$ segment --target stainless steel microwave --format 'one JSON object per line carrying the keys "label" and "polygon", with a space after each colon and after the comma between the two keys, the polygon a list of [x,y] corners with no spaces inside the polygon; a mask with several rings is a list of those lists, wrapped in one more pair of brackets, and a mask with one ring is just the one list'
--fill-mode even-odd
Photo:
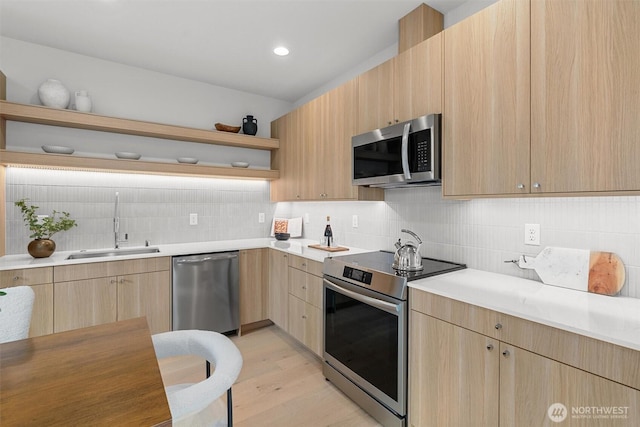
{"label": "stainless steel microwave", "polygon": [[441,185],[441,114],[431,114],[352,137],[352,184],[386,188],[393,188],[420,185]]}

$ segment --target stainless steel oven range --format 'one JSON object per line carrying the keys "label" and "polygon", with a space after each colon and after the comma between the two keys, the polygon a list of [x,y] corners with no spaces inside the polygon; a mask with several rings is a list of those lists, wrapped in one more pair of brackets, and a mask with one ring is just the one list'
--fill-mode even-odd
{"label": "stainless steel oven range", "polygon": [[385,427],[405,426],[407,411],[407,369],[408,361],[407,346],[408,326],[407,281],[414,280],[465,268],[465,264],[459,264],[427,258],[423,258],[423,271],[397,271],[392,268],[394,253],[380,251],[329,258],[324,260],[323,318],[324,328],[323,337],[324,355],[323,372],[324,376]]}

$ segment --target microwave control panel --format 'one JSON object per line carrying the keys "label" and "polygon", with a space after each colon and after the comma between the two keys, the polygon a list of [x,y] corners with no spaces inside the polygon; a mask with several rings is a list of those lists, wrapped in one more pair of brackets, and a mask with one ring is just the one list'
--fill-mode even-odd
{"label": "microwave control panel", "polygon": [[428,132],[421,132],[416,139],[415,146],[415,163],[416,161],[414,172],[431,172],[431,156],[432,158],[431,149],[431,143]]}

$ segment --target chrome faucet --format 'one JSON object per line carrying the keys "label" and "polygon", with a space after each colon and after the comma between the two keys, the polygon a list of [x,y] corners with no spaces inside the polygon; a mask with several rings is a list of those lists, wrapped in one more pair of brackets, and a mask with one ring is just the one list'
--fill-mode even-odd
{"label": "chrome faucet", "polygon": [[114,248],[118,250],[120,242],[126,242],[128,238],[128,234],[125,234],[125,239],[120,241],[119,236],[120,221],[119,212],[119,192],[115,192],[115,205],[113,222],[114,222]]}

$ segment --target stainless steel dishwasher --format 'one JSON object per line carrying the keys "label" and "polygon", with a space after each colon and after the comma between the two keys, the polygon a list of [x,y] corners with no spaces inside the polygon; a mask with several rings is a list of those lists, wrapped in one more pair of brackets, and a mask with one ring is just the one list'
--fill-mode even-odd
{"label": "stainless steel dishwasher", "polygon": [[222,333],[237,331],[239,327],[239,284],[238,251],[230,252],[213,253],[173,257],[172,274],[172,296],[173,300],[172,317],[172,330],[196,329],[216,331]]}

